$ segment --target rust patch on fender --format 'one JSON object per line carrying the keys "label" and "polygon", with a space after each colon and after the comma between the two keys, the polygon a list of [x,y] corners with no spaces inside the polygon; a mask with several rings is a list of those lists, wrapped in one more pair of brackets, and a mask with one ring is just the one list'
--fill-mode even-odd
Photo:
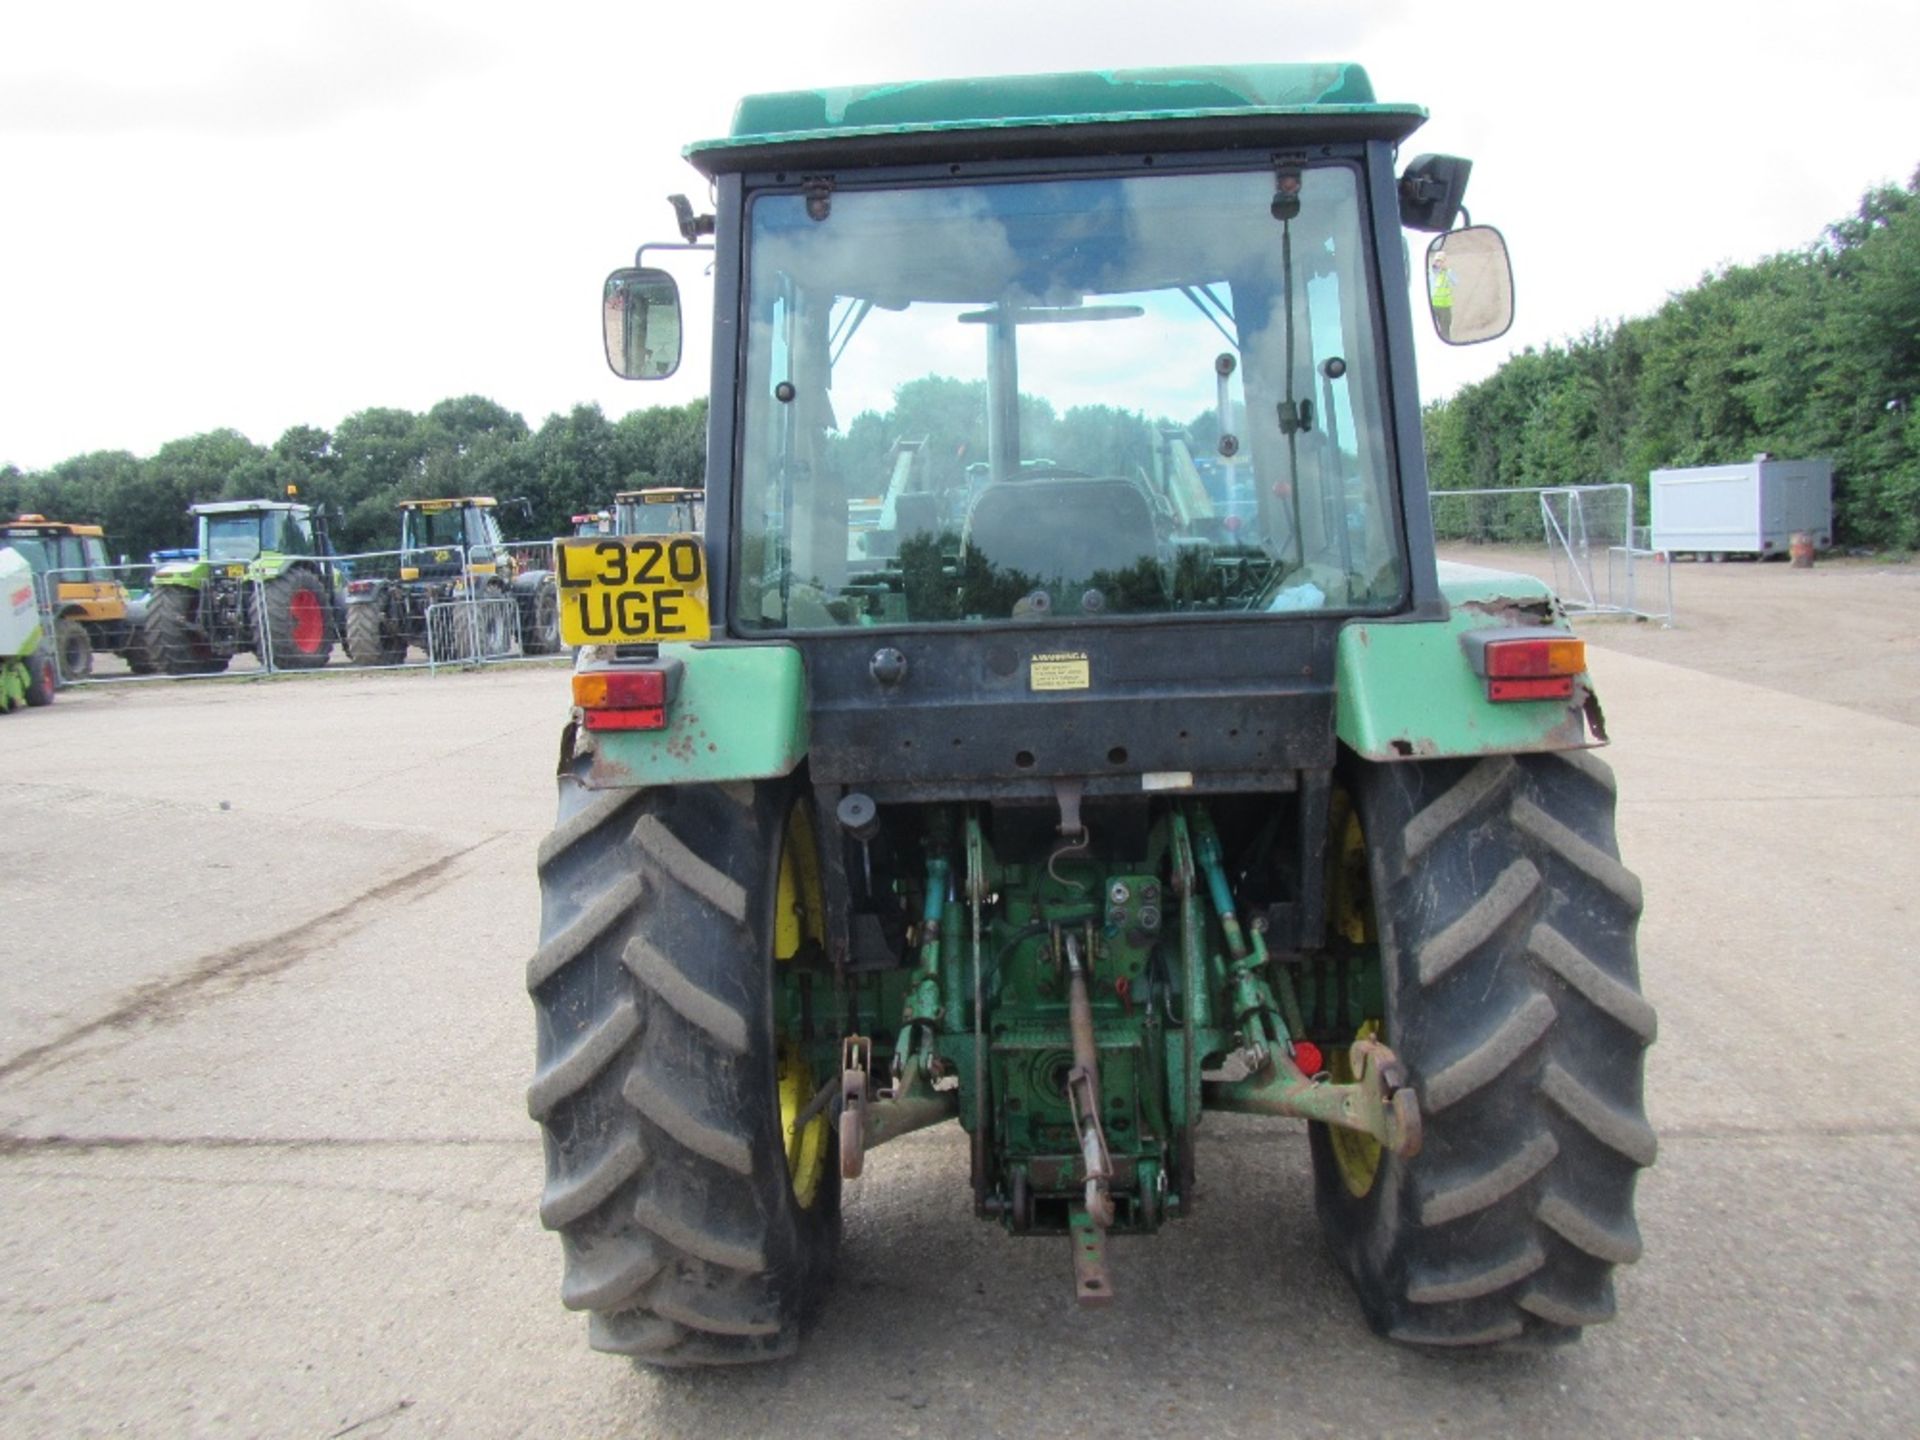
{"label": "rust patch on fender", "polygon": [[1461,602],[1459,608],[1470,612],[1488,616],[1507,626],[1549,626],[1554,624],[1559,615],[1559,606],[1552,597],[1496,597],[1485,600],[1472,600]]}

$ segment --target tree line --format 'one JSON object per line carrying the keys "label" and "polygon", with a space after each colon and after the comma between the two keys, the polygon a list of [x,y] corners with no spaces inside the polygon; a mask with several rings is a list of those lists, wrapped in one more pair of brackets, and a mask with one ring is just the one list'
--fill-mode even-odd
{"label": "tree line", "polygon": [[571,515],[609,506],[616,491],[654,485],[704,485],[707,401],[641,410],[610,422],[597,405],[582,405],[531,430],[522,417],[481,396],[444,400],[422,414],[394,408],[369,408],[346,418],[331,430],[305,425],[291,427],[271,445],[258,444],[226,428],[164,444],[150,459],[115,450],[83,454],[36,473],[0,466],[0,516],[38,511],[51,519],[103,524],[110,550],[141,562],[151,551],[193,543],[188,504],[223,499],[281,499],[295,485],[300,501],[326,507],[336,551],[347,553],[394,548],[399,539],[398,500],[480,495],[527,500],[527,508],[502,506],[502,524],[509,538],[544,539],[569,532]]}
{"label": "tree line", "polygon": [[1865,194],[1854,214],[1829,226],[1818,241],[1804,248],[1713,272],[1650,315],[1598,327],[1570,342],[1516,355],[1491,377],[1425,408],[1425,434],[1431,484],[1439,490],[1632,482],[1644,517],[1648,471],[1659,468],[1737,463],[1765,451],[1780,459],[1829,458],[1835,466],[1836,537],[1851,544],[1911,550],[1920,546],[1920,226],[1920,171],[1904,186],[1879,187]]}

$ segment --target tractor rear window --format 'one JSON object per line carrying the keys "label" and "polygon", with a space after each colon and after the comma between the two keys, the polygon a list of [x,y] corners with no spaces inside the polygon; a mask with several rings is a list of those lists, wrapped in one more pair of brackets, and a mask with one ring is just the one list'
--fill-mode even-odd
{"label": "tractor rear window", "polygon": [[1196,174],[834,192],[826,219],[810,219],[802,195],[764,194],[752,203],[744,454],[736,624],[761,629],[1006,621],[1061,616],[1383,610],[1398,604],[1405,583],[1387,459],[1379,355],[1357,169],[1334,164],[1305,171],[1297,214],[1276,220],[1274,173]]}

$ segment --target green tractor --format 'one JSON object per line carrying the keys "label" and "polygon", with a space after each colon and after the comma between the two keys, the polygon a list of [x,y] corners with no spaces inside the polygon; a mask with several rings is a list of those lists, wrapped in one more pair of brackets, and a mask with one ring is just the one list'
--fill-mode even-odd
{"label": "green tractor", "polygon": [[[549,570],[525,564],[505,542],[496,514],[498,502],[490,497],[401,501],[400,567],[397,579],[357,576],[345,586],[345,645],[349,658],[357,665],[403,664],[411,646],[443,659],[500,658],[512,653],[516,620],[522,654],[551,654],[559,648],[554,580]],[[437,635],[434,624],[436,609],[445,618]]]}
{"label": "green tractor", "polygon": [[[542,936],[526,973],[538,1024],[530,1110],[546,1134],[542,1219],[563,1241],[563,1303],[588,1313],[591,1344],[664,1367],[757,1360],[791,1351],[833,1271],[843,1181],[893,1137],[952,1121],[969,1137],[963,1186],[976,1214],[1014,1234],[1055,1236],[1082,1303],[1125,1290],[1106,1244],[1192,1215],[1208,1117],[1222,1111],[1303,1120],[1321,1228],[1376,1330],[1419,1347],[1559,1343],[1614,1314],[1613,1270],[1640,1254],[1632,1196],[1656,1143],[1642,1111],[1642,1063],[1656,1023],[1636,981],[1640,884],[1618,859],[1602,712],[1562,608],[1538,580],[1437,562],[1424,476],[1406,229],[1429,234],[1423,297],[1446,341],[1493,338],[1511,323],[1511,271],[1497,231],[1459,224],[1467,161],[1396,155],[1425,112],[1376,100],[1361,69],[1340,64],[1033,77],[758,96],[740,104],[731,135],[687,152],[715,189],[716,215],[678,204],[683,249],[708,250],[716,303],[706,534],[575,538],[556,545],[562,637],[582,647],[560,751],[558,824],[538,851]],[[681,349],[680,293],[646,249],[608,280],[603,314],[612,368],[634,379],[672,373]],[[891,436],[925,441],[900,486]]]}
{"label": "green tractor", "polygon": [[208,674],[224,671],[235,654],[250,650],[264,666],[282,670],[317,668],[326,664],[339,631],[334,568],[324,522],[312,507],[292,501],[246,500],[197,504],[189,508],[198,528],[197,557],[159,564],[137,621],[138,647],[148,667],[168,675]]}

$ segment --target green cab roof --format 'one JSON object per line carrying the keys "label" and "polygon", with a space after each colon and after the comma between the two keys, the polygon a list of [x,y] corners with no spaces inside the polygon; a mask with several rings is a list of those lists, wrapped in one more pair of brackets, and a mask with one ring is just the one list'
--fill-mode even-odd
{"label": "green cab roof", "polygon": [[728,137],[691,144],[684,154],[708,175],[822,159],[880,163],[899,158],[971,153],[994,156],[1062,150],[1253,145],[1346,138],[1402,140],[1427,118],[1421,106],[1377,103],[1367,72],[1357,64],[1331,63],[1108,71],[916,82],[754,95],[740,101]]}

